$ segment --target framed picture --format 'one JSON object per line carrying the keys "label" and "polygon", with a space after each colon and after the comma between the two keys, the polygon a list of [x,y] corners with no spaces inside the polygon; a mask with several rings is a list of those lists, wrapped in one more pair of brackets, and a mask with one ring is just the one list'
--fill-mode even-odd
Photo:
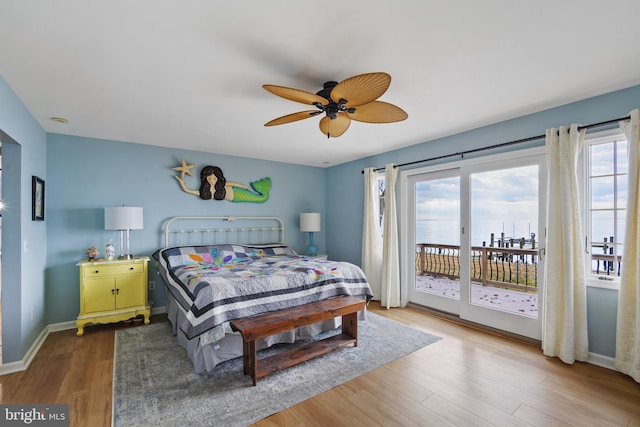
{"label": "framed picture", "polygon": [[45,181],[35,176],[32,176],[32,221],[44,221],[45,205]]}

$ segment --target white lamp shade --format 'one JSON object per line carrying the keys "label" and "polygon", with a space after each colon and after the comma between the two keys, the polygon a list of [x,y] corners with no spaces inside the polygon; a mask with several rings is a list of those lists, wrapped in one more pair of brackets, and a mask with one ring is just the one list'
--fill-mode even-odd
{"label": "white lamp shade", "polygon": [[303,232],[317,232],[321,231],[321,217],[320,213],[300,213],[300,230]]}
{"label": "white lamp shade", "polygon": [[143,207],[128,207],[122,206],[120,207],[105,207],[105,230],[128,230],[143,229]]}

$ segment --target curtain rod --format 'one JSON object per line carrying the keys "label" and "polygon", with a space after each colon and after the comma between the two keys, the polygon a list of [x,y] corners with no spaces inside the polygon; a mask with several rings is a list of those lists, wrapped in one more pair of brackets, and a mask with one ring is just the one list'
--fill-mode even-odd
{"label": "curtain rod", "polygon": [[[450,157],[458,156],[465,157],[463,155],[491,149],[504,147],[516,144],[523,143],[546,138],[546,134],[539,135],[498,144],[449,154],[400,164],[394,165],[394,167],[401,167],[431,161],[438,160]],[[629,116],[619,118],[582,126],[578,126],[578,130],[591,129],[591,128],[600,127],[616,123],[626,120],[630,120],[630,116]],[[385,170],[385,167],[373,169],[377,172]],[[364,170],[361,171],[364,175]]]}

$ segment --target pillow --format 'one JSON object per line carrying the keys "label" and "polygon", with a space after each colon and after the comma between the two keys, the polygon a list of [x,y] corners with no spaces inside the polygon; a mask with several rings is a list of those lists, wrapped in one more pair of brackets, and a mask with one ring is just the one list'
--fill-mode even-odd
{"label": "pillow", "polygon": [[279,255],[296,256],[299,255],[292,249],[287,246],[288,245],[269,243],[271,244],[253,245],[243,245],[247,248],[263,249],[265,256]]}
{"label": "pillow", "polygon": [[168,267],[172,269],[188,265],[207,264],[222,265],[238,259],[255,259],[267,256],[275,256],[280,255],[295,256],[298,254],[286,245],[278,244],[244,245],[223,244],[218,245],[186,246],[181,246],[158,250],[152,256],[158,261],[160,254],[166,259]]}
{"label": "pillow", "polygon": [[201,264],[212,264],[221,265],[229,262],[237,258],[235,252],[227,245],[208,245],[206,246],[187,246],[173,247],[158,251],[166,261],[169,269],[174,269],[183,266]]}

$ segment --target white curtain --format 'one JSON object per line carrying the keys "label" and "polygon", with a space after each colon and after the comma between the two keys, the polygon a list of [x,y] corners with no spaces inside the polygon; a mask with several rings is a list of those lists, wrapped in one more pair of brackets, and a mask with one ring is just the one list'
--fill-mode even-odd
{"label": "white curtain", "polygon": [[640,180],[639,174],[640,152],[640,110],[636,109],[630,113],[631,118],[630,122],[622,122],[621,127],[627,137],[628,145],[628,189],[626,215],[626,223],[622,261],[617,320],[616,347],[615,367],[620,371],[631,376],[635,381],[640,382],[640,287],[637,282],[640,275]]}
{"label": "white curtain", "polygon": [[542,348],[545,355],[559,358],[564,362],[570,364],[576,361],[586,361],[588,357],[585,266],[581,205],[578,182],[578,158],[584,144],[584,130],[578,132],[578,125],[573,124],[570,128],[566,126],[546,130],[546,142],[548,173],[547,228],[544,291],[544,302],[542,322]]}
{"label": "white curtain", "polygon": [[371,287],[375,299],[380,299],[381,291],[383,244],[379,221],[379,200],[378,177],[377,173],[374,168],[368,168],[364,170],[364,210],[362,240],[362,269]]}
{"label": "white curtain", "polygon": [[394,164],[387,164],[385,170],[385,194],[384,198],[385,204],[383,243],[382,284],[382,291],[381,304],[387,308],[400,306],[400,275],[399,256],[398,233],[398,227],[396,205],[396,194],[395,190],[398,171]]}

